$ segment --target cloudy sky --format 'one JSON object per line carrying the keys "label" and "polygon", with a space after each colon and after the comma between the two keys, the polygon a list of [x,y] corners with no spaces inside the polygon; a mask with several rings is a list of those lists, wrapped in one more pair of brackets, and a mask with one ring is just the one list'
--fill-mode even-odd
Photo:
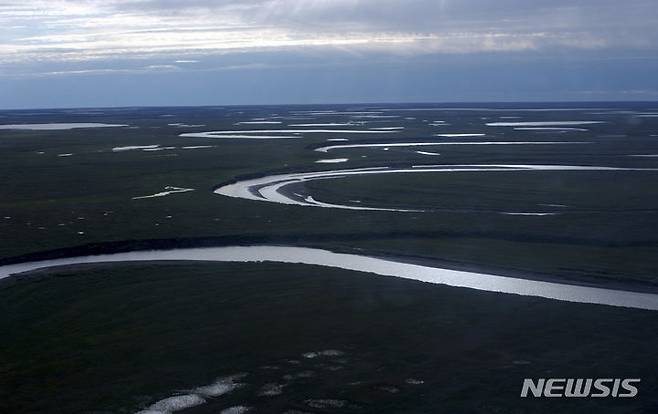
{"label": "cloudy sky", "polygon": [[552,101],[573,100],[658,100],[658,4],[657,0],[389,0],[0,0],[0,108],[108,106],[362,102]]}

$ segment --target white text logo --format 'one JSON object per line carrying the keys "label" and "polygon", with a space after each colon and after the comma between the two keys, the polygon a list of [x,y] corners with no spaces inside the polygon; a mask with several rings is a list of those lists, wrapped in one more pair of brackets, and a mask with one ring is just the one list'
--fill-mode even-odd
{"label": "white text logo", "polygon": [[628,398],[637,396],[638,392],[638,388],[632,384],[637,384],[642,380],[638,379],[602,378],[594,379],[590,378],[586,379],[562,378],[541,378],[536,380],[530,379],[524,379],[520,397],[526,397],[530,396],[538,398],[540,397],[555,398],[604,398],[608,397],[617,398]]}

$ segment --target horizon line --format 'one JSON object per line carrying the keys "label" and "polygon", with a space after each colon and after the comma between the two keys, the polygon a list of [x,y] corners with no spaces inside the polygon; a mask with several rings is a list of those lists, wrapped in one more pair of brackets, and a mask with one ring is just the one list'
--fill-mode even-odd
{"label": "horizon line", "polygon": [[270,107],[293,106],[325,106],[348,105],[452,105],[456,104],[463,105],[495,104],[493,105],[530,104],[565,104],[569,105],[584,104],[639,104],[654,103],[658,104],[658,99],[649,99],[645,100],[548,100],[544,101],[538,100],[509,100],[455,101],[365,101],[343,102],[309,103],[276,103],[260,104],[256,103],[244,104],[225,104],[171,105],[130,105],[96,106],[64,106],[42,107],[26,107],[4,108],[0,107],[0,112],[40,111],[53,110],[67,110],[112,109],[112,110],[138,108],[202,108],[225,107]]}

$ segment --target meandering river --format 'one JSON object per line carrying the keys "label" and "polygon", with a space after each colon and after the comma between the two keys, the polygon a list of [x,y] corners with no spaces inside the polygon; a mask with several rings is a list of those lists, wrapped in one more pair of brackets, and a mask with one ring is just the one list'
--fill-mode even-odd
{"label": "meandering river", "polygon": [[353,254],[337,253],[326,250],[312,248],[279,246],[233,246],[231,247],[187,248],[164,250],[140,251],[92,256],[83,256],[31,262],[4,266],[0,267],[0,279],[6,278],[12,275],[41,269],[82,264],[152,261],[258,262],[294,263],[329,267],[370,273],[381,276],[390,276],[430,283],[495,292],[539,297],[563,301],[653,310],[658,310],[658,295],[652,294],[531,280],[480,273],[460,271]]}

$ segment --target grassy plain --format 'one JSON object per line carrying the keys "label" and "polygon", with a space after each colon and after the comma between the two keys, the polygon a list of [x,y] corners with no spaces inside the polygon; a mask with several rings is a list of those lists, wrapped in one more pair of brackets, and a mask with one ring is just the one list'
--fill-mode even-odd
{"label": "grassy plain", "polygon": [[[0,130],[0,264],[30,259],[160,247],[267,243],[301,245],[426,262],[453,268],[654,292],[658,286],[658,172],[597,172],[413,174],[317,181],[298,188],[322,201],[342,203],[351,200],[378,207],[423,207],[433,210],[422,214],[310,208],[229,198],[213,194],[211,190],[238,177],[322,169],[439,164],[550,164],[658,168],[658,158],[628,156],[658,154],[658,118],[636,118],[631,111],[651,109],[645,104],[618,104],[627,112],[609,111],[399,111],[397,119],[373,120],[366,127],[406,127],[393,134],[308,134],[298,139],[259,140],[181,138],[183,132],[262,128],[235,123],[273,116],[292,116],[285,123],[345,122],[344,115],[314,116],[288,113],[309,107],[153,108],[0,112],[0,124],[55,122],[105,122],[131,125],[125,128],[30,131]],[[658,330],[655,312],[573,304],[439,286],[310,266],[263,264],[152,264],[74,267],[0,282],[0,413],[129,413],[174,393],[211,382],[217,377],[245,372],[247,387],[185,413],[219,412],[230,405],[246,404],[262,412],[433,413],[656,412]],[[523,377],[641,377],[640,397],[632,400],[521,400],[518,396]],[[423,147],[442,154],[428,157],[411,148],[333,150],[328,154],[312,151],[330,139],[349,137],[351,142],[520,140],[587,141],[584,145]],[[484,126],[505,116],[517,121],[602,120],[584,132],[536,132]],[[268,383],[286,384],[280,397],[257,397],[259,388]],[[159,151],[112,151],[117,146],[154,145],[177,148]],[[196,190],[157,198],[133,199],[163,191],[167,185]],[[328,349],[342,350],[345,356],[308,359],[301,354]],[[310,407],[309,399],[343,401],[343,407]],[[556,216],[509,216],[500,212],[555,211]],[[486,137],[458,138],[434,137],[439,133],[487,133]],[[349,163],[333,165],[314,164],[319,158],[350,158]],[[362,110],[366,107],[333,106],[315,109]],[[183,149],[186,145],[212,148]],[[439,119],[446,125],[430,126]]]}

